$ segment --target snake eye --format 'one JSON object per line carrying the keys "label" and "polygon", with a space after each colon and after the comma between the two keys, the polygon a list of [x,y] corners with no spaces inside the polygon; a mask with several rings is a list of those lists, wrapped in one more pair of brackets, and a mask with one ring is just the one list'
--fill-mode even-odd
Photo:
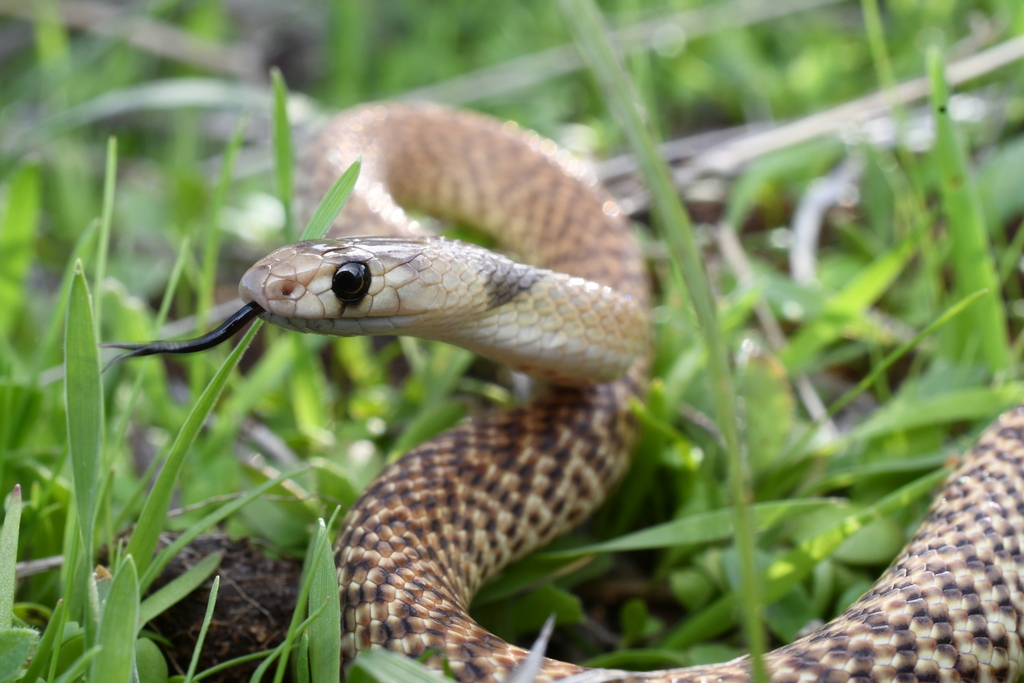
{"label": "snake eye", "polygon": [[369,289],[371,277],[368,267],[362,262],[351,262],[343,265],[336,271],[332,283],[332,290],[341,301],[351,303],[357,302],[363,298]]}

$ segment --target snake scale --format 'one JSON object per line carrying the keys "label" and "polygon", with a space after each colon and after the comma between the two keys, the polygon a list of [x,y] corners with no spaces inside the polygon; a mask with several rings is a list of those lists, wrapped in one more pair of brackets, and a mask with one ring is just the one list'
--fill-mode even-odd
{"label": "snake scale", "polygon": [[[260,316],[293,329],[336,334],[410,332],[463,344],[557,384],[523,406],[460,425],[415,448],[381,472],[346,515],[336,547],[342,612],[342,659],[349,663],[358,651],[379,646],[447,665],[459,681],[502,681],[529,653],[486,632],[467,613],[472,596],[490,575],[575,526],[599,505],[627,468],[636,433],[627,400],[646,391],[648,289],[641,253],[618,206],[579,165],[547,139],[486,117],[432,105],[389,104],[360,107],[335,118],[302,159],[300,194],[312,206],[353,159],[361,156],[364,167],[355,191],[325,242],[293,244],[265,258],[244,276],[239,292]],[[835,619],[807,636],[764,656],[771,683],[1014,683],[1022,669],[1021,629],[1024,612],[1024,407],[1002,415],[952,473],[915,537],[866,595]],[[751,680],[747,658],[722,664],[644,673],[591,669],[545,659],[538,680],[740,683]],[[493,235],[502,248],[545,270],[535,271],[460,243],[430,238],[402,207],[472,224]],[[469,299],[474,313],[456,313],[454,322],[438,323],[415,287],[425,283],[433,303],[456,310]],[[556,347],[555,358],[534,362],[519,347]],[[472,267],[444,265],[461,250]],[[594,351],[606,334],[615,337],[611,351]],[[564,296],[549,287],[559,281],[576,291]],[[572,301],[594,309],[570,311]],[[487,323],[465,322],[482,314]],[[349,240],[354,233],[378,236]]]}

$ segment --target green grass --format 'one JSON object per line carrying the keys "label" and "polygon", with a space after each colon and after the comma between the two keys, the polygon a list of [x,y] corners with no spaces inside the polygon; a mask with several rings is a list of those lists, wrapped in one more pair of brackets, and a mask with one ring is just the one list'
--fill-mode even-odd
{"label": "green grass", "polygon": [[[558,617],[550,653],[595,665],[644,668],[720,661],[790,641],[809,623],[836,615],[878,576],[919,522],[948,460],[1001,411],[1024,399],[1018,360],[1024,348],[1024,284],[1021,274],[1024,156],[1024,101],[1020,68],[1001,69],[949,92],[942,65],[1024,33],[1024,7],[1006,0],[987,3],[838,2],[739,27],[730,3],[608,1],[590,1],[421,4],[405,0],[387,5],[337,2],[280,19],[295,36],[264,83],[244,83],[149,53],[118,38],[67,30],[51,2],[34,2],[34,40],[4,54],[0,69],[0,491],[5,495],[0,544],[0,681],[125,680],[134,665],[142,683],[211,677],[198,656],[168,669],[145,622],[221,571],[216,554],[146,597],[159,571],[192,539],[212,528],[255,537],[273,553],[306,559],[300,595],[283,647],[255,654],[266,680],[331,681],[337,668],[338,602],[329,543],[347,506],[385,463],[469,414],[509,406],[515,397],[467,352],[421,341],[322,340],[257,325],[234,346],[178,360],[142,359],[99,373],[107,354],[96,341],[165,338],[167,319],[191,318],[204,330],[249,263],[295,236],[322,234],[353,187],[355,165],[302,232],[293,205],[294,150],[333,107],[401,95],[574,40],[587,67],[502,93],[500,83],[459,98],[599,157],[634,152],[650,192],[653,229],[639,229],[656,283],[654,378],[646,401],[632,406],[643,429],[632,472],[591,523],[494,577],[474,602],[474,616],[498,635],[529,647],[552,611]],[[742,124],[795,119],[925,75],[931,99],[902,106],[894,119],[906,142],[894,148],[850,135],[797,145],[751,161],[738,174],[682,187],[683,207],[653,143]],[[864,169],[824,221],[813,284],[794,283],[786,268],[794,210],[813,182],[853,155]],[[169,1],[150,18],[224,46],[256,44],[247,22],[222,0]],[[437,680],[416,663],[382,652],[359,657],[351,680]],[[661,26],[652,49],[629,53],[625,80],[601,31],[652,21]],[[14,563],[64,556],[61,567],[15,580]],[[806,376],[826,408],[815,418],[795,386]],[[720,249],[721,230],[738,232],[747,265]],[[159,533],[170,530],[183,535],[157,553]],[[782,343],[765,331],[766,317],[781,328]],[[254,436],[253,425],[276,435],[276,445]],[[105,573],[93,571],[104,547]]]}

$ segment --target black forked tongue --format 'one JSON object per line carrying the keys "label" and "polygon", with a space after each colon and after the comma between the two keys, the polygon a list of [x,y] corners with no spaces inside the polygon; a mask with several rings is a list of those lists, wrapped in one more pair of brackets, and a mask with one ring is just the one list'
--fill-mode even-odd
{"label": "black forked tongue", "polygon": [[232,315],[218,328],[198,338],[178,341],[158,341],[138,343],[113,342],[101,343],[100,347],[125,349],[130,351],[111,360],[104,368],[104,372],[125,359],[158,354],[179,354],[199,352],[216,346],[227,340],[254,318],[265,310],[254,301],[246,304]]}

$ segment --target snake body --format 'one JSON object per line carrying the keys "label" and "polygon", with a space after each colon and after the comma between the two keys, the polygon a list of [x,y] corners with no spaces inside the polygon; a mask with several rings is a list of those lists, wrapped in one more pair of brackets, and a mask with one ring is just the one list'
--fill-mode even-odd
{"label": "snake body", "polygon": [[[504,249],[545,270],[527,272],[505,262],[483,268],[486,276],[476,288],[478,311],[493,317],[490,338],[511,334],[517,306],[531,320],[557,313],[561,304],[530,314],[538,296],[550,304],[552,272],[615,303],[619,323],[634,326],[614,352],[618,369],[603,374],[591,368],[563,376],[552,366],[535,373],[576,387],[556,386],[523,406],[459,426],[419,446],[383,470],[349,511],[336,547],[342,606],[342,657],[348,663],[359,650],[380,646],[415,657],[433,649],[430,665],[447,664],[459,681],[502,681],[528,654],[485,631],[467,615],[472,594],[497,570],[578,524],[599,504],[626,469],[636,434],[627,406],[630,397],[643,395],[646,382],[647,284],[638,246],[613,200],[564,153],[547,140],[482,116],[428,105],[374,105],[342,114],[330,125],[302,160],[304,196],[315,202],[354,158],[363,158],[363,172],[353,196],[332,230],[333,242],[294,245],[265,259],[242,282],[243,299],[259,301],[268,319],[302,330],[338,333],[394,331],[422,313],[401,290],[421,269],[404,249],[462,249],[457,243],[431,241],[402,206],[463,221],[489,231]],[[1024,514],[1024,411],[1017,409],[989,429],[945,487],[917,535],[873,588],[847,611],[812,634],[765,656],[771,682],[874,683],[1013,683],[1020,672]],[[724,664],[641,674],[594,670],[545,659],[539,680],[721,682],[748,681],[750,663],[743,658]],[[381,294],[387,322],[373,321],[373,303],[333,304],[329,275],[339,269],[338,252],[353,253],[364,263],[378,259],[376,278],[398,267],[397,294]],[[389,238],[349,241],[352,233],[367,233]],[[518,345],[513,342],[490,354],[501,359]],[[447,339],[434,324],[423,335]],[[512,359],[514,365],[531,371],[530,360]],[[362,322],[336,323],[347,316]],[[388,241],[411,234],[412,241]],[[445,276],[428,276],[435,285]]]}

